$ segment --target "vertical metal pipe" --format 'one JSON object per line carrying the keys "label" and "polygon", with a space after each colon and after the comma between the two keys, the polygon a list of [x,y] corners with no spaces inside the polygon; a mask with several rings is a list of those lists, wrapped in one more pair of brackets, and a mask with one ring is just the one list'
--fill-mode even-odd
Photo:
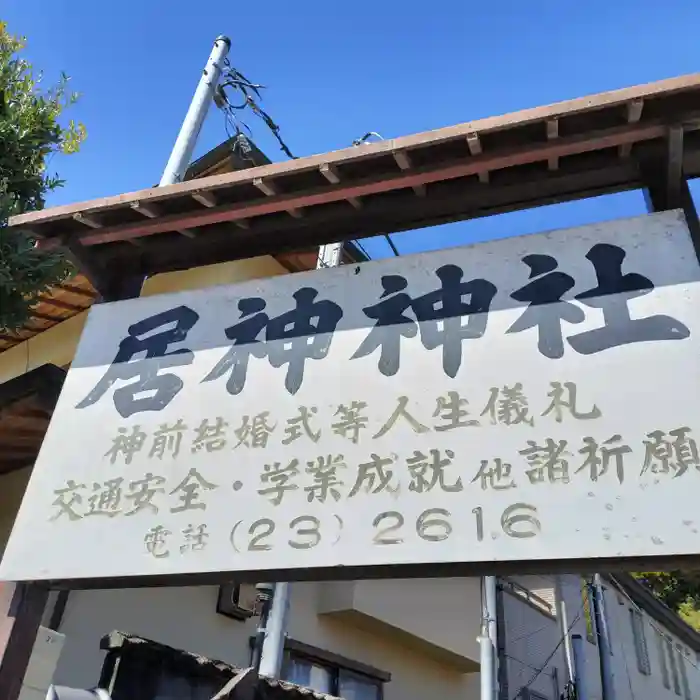
{"label": "vertical metal pipe", "polygon": [[573,655],[576,695],[576,700],[590,700],[586,674],[584,643],[582,636],[575,633],[572,637],[572,649]]}
{"label": "vertical metal pipe", "polygon": [[595,574],[591,585],[594,617],[598,642],[598,650],[601,676],[602,700],[615,700],[615,694],[614,679],[611,661],[611,649],[608,622],[605,612],[605,604],[602,581],[600,574]]}
{"label": "vertical metal pipe", "polygon": [[497,646],[496,577],[492,576],[486,576],[481,579],[482,616],[482,626],[480,638],[480,672],[481,700],[496,700],[497,696],[496,652]]}
{"label": "vertical metal pipe", "polygon": [[290,598],[290,583],[275,583],[271,608],[268,616],[260,661],[259,673],[270,678],[278,679],[282,671]]}
{"label": "vertical metal pipe", "polygon": [[573,682],[575,673],[574,666],[572,646],[566,604],[563,594],[561,579],[559,574],[554,575],[556,607],[556,612],[561,634],[564,641],[564,649],[565,663],[567,676],[566,680],[569,684]]}
{"label": "vertical metal pipe", "polygon": [[191,159],[200,132],[213,98],[222,73],[223,62],[230,49],[231,42],[228,37],[222,36],[217,38],[184,120],[159,184],[161,186],[172,184],[182,181]]}

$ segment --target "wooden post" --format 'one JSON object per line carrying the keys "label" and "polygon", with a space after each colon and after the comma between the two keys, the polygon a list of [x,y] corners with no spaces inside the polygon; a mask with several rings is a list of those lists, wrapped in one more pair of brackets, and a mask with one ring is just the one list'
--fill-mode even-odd
{"label": "wooden post", "polygon": [[17,584],[5,619],[2,624],[4,647],[0,661],[0,699],[5,700],[18,700],[23,682],[48,599],[49,588],[38,584]]}
{"label": "wooden post", "polygon": [[640,163],[640,170],[645,189],[644,193],[648,211],[655,212],[673,209],[682,209],[684,213],[697,254],[700,261],[700,220],[683,169],[683,131],[681,127],[672,127],[668,132],[664,152],[657,158]]}

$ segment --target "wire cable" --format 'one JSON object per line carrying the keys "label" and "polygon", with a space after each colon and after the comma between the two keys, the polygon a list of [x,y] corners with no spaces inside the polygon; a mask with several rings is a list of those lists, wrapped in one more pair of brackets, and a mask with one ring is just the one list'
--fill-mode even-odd
{"label": "wire cable", "polygon": [[[240,119],[238,113],[248,109],[265,123],[279,144],[282,151],[291,159],[297,159],[281,136],[280,128],[266,111],[261,108],[256,99],[262,100],[261,90],[266,86],[252,82],[229,62],[227,57],[224,61],[224,68],[221,81],[217,87],[215,95],[215,104],[226,114],[227,132],[229,127],[233,127],[235,138],[239,138],[243,131],[240,126],[241,123],[250,134],[250,129]],[[229,93],[238,94],[242,97],[242,101],[234,103],[233,98],[229,98]]]}
{"label": "wire cable", "polygon": [[543,663],[542,665],[528,682],[517,691],[511,700],[518,700],[518,697],[526,690],[528,690],[537,679],[544,671],[549,663],[554,657],[557,652],[564,642],[566,638],[571,632],[574,626],[582,616],[583,608],[583,604],[580,610],[570,624],[564,635],[560,639],[550,654]]}

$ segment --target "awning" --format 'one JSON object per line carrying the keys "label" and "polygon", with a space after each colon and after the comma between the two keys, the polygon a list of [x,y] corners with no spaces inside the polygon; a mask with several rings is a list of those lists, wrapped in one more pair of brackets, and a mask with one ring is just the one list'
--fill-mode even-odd
{"label": "awning", "polygon": [[700,176],[700,73],[480,120],[423,133],[160,187],[25,214],[11,219],[11,227],[29,230],[45,246],[68,245],[92,276],[115,269],[145,274],[307,248],[334,241],[359,238],[644,186],[640,166],[652,160],[686,177]]}

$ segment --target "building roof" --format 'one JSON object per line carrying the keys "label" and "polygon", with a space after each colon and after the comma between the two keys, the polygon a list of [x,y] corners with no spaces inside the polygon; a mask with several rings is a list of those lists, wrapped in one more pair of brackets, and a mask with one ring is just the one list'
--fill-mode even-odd
{"label": "building roof", "polygon": [[[39,303],[33,307],[28,322],[20,329],[14,332],[0,329],[0,353],[25,341],[87,310],[98,300],[100,295],[86,275],[81,272],[64,283],[47,289],[39,298]],[[192,163],[186,172],[185,180],[190,181],[207,176],[218,175],[257,165],[270,164],[269,160],[257,147],[253,142],[249,141],[250,152],[243,159],[235,145],[235,139],[228,139],[214,148]],[[291,272],[308,270],[316,268],[317,250],[313,248],[275,256],[278,261]],[[355,244],[349,243],[343,251],[343,262],[348,263],[363,261],[366,257]]]}
{"label": "building roof", "polygon": [[606,577],[621,588],[636,606],[642,609],[697,653],[700,653],[700,633],[688,624],[676,613],[655,597],[646,586],[629,574],[615,573]]}
{"label": "building roof", "polygon": [[423,133],[170,185],[21,215],[12,219],[10,226],[29,230],[47,247],[68,242],[103,267],[120,265],[145,274],[315,246],[321,244],[409,229],[643,186],[640,164],[673,151],[675,168],[680,162],[687,178],[700,174],[700,73],[480,120]]}
{"label": "building roof", "polygon": [[[164,655],[184,670],[190,669],[195,672],[207,669],[219,674],[227,680],[244,673],[246,669],[218,660],[214,660],[204,656],[171,647],[142,637],[119,631],[114,631],[101,639],[100,648],[105,651],[126,651],[136,649],[140,651],[145,650],[160,656]],[[286,681],[271,679],[260,675],[259,681],[264,687],[264,700],[339,700],[334,696]]]}

